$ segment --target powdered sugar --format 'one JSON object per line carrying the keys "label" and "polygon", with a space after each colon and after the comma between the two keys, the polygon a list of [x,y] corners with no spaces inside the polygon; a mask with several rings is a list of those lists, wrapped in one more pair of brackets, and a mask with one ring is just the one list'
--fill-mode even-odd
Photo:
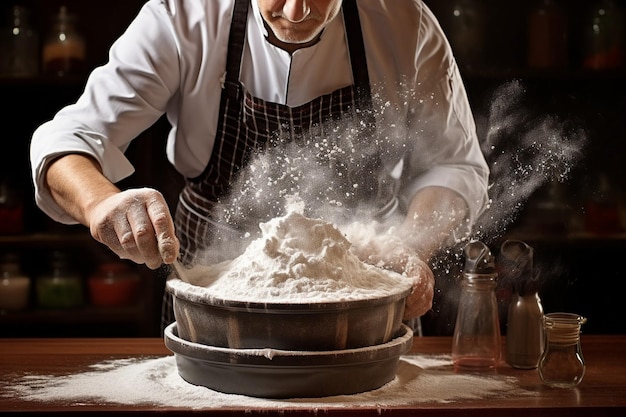
{"label": "powdered sugar", "polygon": [[18,397],[25,401],[58,402],[69,403],[76,407],[82,404],[125,404],[132,405],[147,404],[159,407],[175,407],[195,409],[211,408],[216,409],[222,408],[247,410],[257,408],[273,409],[298,408],[324,409],[350,407],[370,407],[380,409],[397,406],[408,406],[424,403],[446,403],[465,399],[533,395],[528,391],[521,389],[514,378],[495,375],[458,374],[454,372],[449,355],[429,356],[410,355],[401,357],[396,378],[379,389],[359,394],[312,399],[271,400],[221,393],[202,387],[189,384],[178,375],[174,357],[117,359],[94,364],[85,372],[63,376],[30,374],[5,377],[0,391],[2,396]]}
{"label": "powdered sugar", "polygon": [[188,271],[186,278],[193,286],[178,282],[167,283],[175,291],[183,291],[187,299],[193,291],[200,297],[209,296],[224,299],[251,302],[274,302],[305,303],[369,299],[375,299],[406,291],[412,286],[412,281],[400,274],[364,263],[350,250],[351,244],[336,226],[321,220],[308,218],[294,210],[285,215],[260,224],[262,236],[251,242],[243,254],[234,259],[211,266],[197,266]]}

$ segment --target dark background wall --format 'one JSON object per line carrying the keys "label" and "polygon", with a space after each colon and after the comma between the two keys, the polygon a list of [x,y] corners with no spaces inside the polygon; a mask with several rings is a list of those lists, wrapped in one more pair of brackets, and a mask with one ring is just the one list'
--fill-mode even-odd
{"label": "dark background wall", "polygon": [[[536,266],[542,277],[541,297],[546,311],[573,311],[588,317],[584,330],[591,333],[623,333],[626,329],[618,285],[624,278],[622,263],[626,242],[624,230],[624,184],[623,165],[626,139],[624,117],[626,113],[624,57],[624,33],[614,35],[618,58],[590,67],[587,63],[591,53],[587,46],[595,2],[580,0],[554,2],[441,0],[427,1],[450,37],[474,109],[480,138],[488,152],[494,122],[492,115],[503,88],[518,83],[522,94],[506,103],[514,121],[506,136],[505,154],[514,155],[527,144],[521,135],[547,118],[557,121],[558,128],[536,136],[538,143],[549,142],[556,133],[565,148],[575,136],[571,133],[583,130],[585,146],[564,181],[544,180],[528,198],[522,198],[507,219],[498,219],[500,226],[482,236],[494,251],[508,238],[522,239],[535,248]],[[56,10],[63,4],[79,18],[75,24],[87,43],[86,72],[66,77],[39,75],[23,78],[0,76],[0,98],[2,102],[3,150],[0,154],[0,177],[4,189],[11,188],[11,202],[18,202],[24,215],[17,232],[0,233],[0,252],[19,252],[25,273],[33,278],[29,307],[21,311],[0,311],[0,324],[4,336],[49,336],[68,335],[139,336],[158,335],[163,272],[136,267],[142,281],[140,294],[133,305],[113,308],[91,306],[86,282],[100,264],[111,260],[109,252],[90,238],[81,226],[66,227],[50,221],[34,205],[28,165],[28,144],[34,128],[53,116],[60,107],[75,100],[82,90],[87,72],[106,61],[108,48],[142,6],[143,0],[112,0],[105,2],[26,0],[19,2],[31,11],[32,26],[39,31],[42,44]],[[138,172],[121,186],[154,186],[162,189],[173,207],[181,180],[167,164],[163,153],[168,124],[163,119],[137,139],[128,152]],[[43,309],[37,306],[35,279],[49,269],[49,253],[61,249],[70,253],[85,283],[85,303],[73,309]],[[451,334],[454,323],[455,299],[458,295],[459,249],[449,258],[436,265],[438,287],[433,310],[422,320],[426,334]],[[510,288],[502,287],[498,291],[504,323]],[[5,1],[0,8],[0,16],[7,16],[14,1]],[[553,3],[561,9],[548,8],[548,13],[534,14],[544,3]],[[490,164],[497,160],[497,154],[490,153]],[[624,1],[613,2],[623,8]],[[493,181],[502,185],[502,178]]]}

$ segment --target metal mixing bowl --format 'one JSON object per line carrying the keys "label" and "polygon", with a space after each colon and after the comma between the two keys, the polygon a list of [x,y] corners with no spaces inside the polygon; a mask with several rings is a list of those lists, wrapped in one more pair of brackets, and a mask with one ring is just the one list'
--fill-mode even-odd
{"label": "metal mixing bowl", "polygon": [[169,278],[165,289],[173,295],[174,311],[179,337],[188,341],[206,345],[239,349],[246,348],[272,348],[276,349],[322,351],[356,348],[377,345],[388,342],[400,330],[406,299],[411,291],[411,286],[399,288],[397,293],[379,298],[349,301],[304,303],[266,303],[235,301],[215,298],[209,295],[198,297],[197,287],[175,278]]}

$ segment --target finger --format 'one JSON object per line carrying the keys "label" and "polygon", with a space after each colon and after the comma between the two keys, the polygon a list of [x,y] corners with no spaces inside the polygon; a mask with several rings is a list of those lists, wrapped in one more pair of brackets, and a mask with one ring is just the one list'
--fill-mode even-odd
{"label": "finger", "polygon": [[92,236],[98,241],[106,245],[116,254],[123,259],[135,259],[137,254],[134,250],[135,246],[134,239],[131,228],[125,215],[120,214],[116,215],[108,215],[90,225],[90,229]]}
{"label": "finger", "polygon": [[162,263],[161,255],[158,250],[157,242],[154,229],[144,206],[142,205],[133,206],[127,213],[128,221],[132,230],[132,238],[134,241],[136,252],[141,260],[141,263],[145,263],[149,268],[154,269],[158,268]]}
{"label": "finger", "polygon": [[[123,259],[129,259],[137,263],[144,263],[143,257],[139,251],[133,230],[133,226],[127,216],[120,216],[113,224],[118,243],[113,245],[119,247],[119,251],[114,251]],[[109,245],[110,249],[112,245]]]}
{"label": "finger", "polygon": [[147,203],[147,212],[153,226],[157,244],[157,249],[164,263],[170,264],[174,262],[178,256],[179,252],[179,242],[175,235],[175,231],[174,224],[167,205],[163,198],[160,196]]}

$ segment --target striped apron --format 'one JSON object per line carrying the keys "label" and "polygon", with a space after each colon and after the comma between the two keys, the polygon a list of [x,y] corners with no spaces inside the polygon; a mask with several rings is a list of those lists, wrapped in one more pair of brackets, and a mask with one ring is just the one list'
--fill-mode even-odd
{"label": "striped apron", "polygon": [[[264,148],[280,130],[289,130],[294,138],[304,134],[313,126],[321,126],[326,120],[350,117],[358,108],[360,116],[367,115],[366,123],[373,132],[374,126],[369,78],[356,0],[345,0],[342,4],[353,75],[355,84],[317,98],[301,106],[293,107],[265,101],[250,95],[239,81],[242,55],[245,41],[246,25],[250,0],[236,0],[229,37],[225,81],[221,96],[219,120],[214,148],[209,162],[203,173],[194,179],[186,179],[175,214],[175,226],[181,246],[180,262],[184,264],[193,264],[197,253],[209,247],[217,229],[221,227],[212,214],[212,210],[219,199],[225,196],[241,168],[245,167],[252,153]],[[163,327],[173,321],[171,309],[171,296],[166,292],[163,307]]]}

